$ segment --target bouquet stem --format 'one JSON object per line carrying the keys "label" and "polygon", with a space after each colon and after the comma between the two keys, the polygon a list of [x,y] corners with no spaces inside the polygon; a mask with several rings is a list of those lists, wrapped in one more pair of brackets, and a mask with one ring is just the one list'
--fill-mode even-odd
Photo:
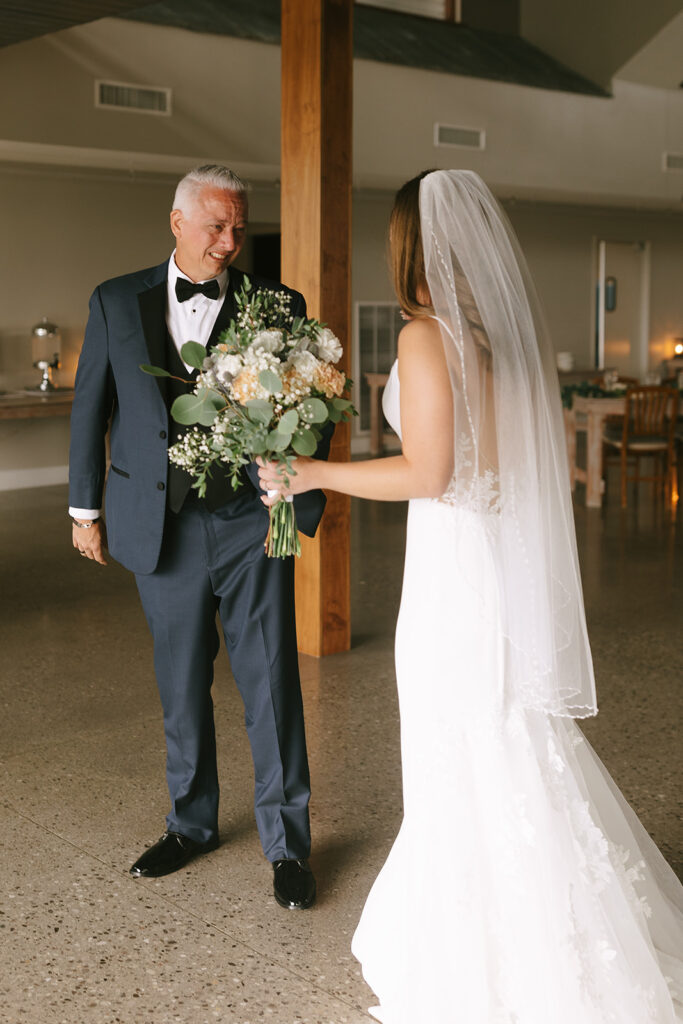
{"label": "bouquet stem", "polygon": [[270,557],[277,557],[284,558],[292,555],[301,556],[301,546],[297,528],[293,501],[282,498],[269,508],[270,523],[265,545],[266,554]]}

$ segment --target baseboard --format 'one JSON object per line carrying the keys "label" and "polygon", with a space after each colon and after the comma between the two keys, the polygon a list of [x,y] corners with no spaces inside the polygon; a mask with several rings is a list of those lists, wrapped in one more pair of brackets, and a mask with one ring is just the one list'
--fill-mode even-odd
{"label": "baseboard", "polygon": [[0,470],[0,491],[6,491],[64,484],[68,482],[68,465],[61,466],[39,467],[23,469],[5,470]]}

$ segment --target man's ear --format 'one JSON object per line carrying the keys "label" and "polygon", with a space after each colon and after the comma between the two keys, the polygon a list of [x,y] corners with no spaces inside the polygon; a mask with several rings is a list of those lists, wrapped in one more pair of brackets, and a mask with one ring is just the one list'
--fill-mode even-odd
{"label": "man's ear", "polygon": [[181,209],[173,209],[170,214],[170,226],[172,232],[176,238],[180,237],[183,219],[183,215]]}

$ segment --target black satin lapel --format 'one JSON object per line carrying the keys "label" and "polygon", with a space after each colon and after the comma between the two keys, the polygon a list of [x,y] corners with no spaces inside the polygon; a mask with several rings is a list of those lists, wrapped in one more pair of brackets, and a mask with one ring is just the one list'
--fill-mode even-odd
{"label": "black satin lapel", "polygon": [[[166,316],[166,279],[156,285],[138,294],[138,300],[142,325],[149,356],[149,364],[166,369],[166,337],[167,333]],[[167,393],[165,378],[155,377],[165,404]]]}
{"label": "black satin lapel", "polygon": [[236,315],[236,309],[232,274],[231,273],[226,295],[219,312],[207,344],[207,351],[217,344],[221,332],[227,328]]}

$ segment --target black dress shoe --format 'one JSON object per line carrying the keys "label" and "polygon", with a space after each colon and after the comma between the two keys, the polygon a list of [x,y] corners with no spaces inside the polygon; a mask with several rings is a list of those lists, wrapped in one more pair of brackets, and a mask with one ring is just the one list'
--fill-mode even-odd
{"label": "black dress shoe", "polygon": [[181,868],[197,855],[209,852],[216,849],[218,845],[217,839],[202,843],[175,832],[165,832],[157,842],[143,853],[130,869],[130,874],[136,877],[159,877],[172,873]]}
{"label": "black dress shoe", "polygon": [[273,862],[274,876],[274,896],[279,905],[288,909],[306,909],[314,903],[316,894],[316,885],[314,876],[306,860],[288,859],[281,859]]}

